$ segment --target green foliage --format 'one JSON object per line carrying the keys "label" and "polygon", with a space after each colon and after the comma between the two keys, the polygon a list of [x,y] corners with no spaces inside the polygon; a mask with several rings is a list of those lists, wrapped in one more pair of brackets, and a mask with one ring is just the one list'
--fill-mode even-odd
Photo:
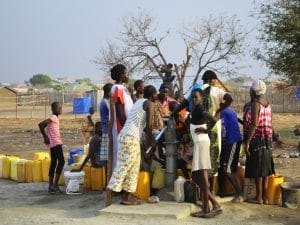
{"label": "green foliage", "polygon": [[263,48],[256,49],[256,57],[259,59],[264,61],[270,69],[278,75],[282,75],[288,79],[293,85],[300,81],[300,0],[276,0],[270,2],[261,4],[260,13],[258,17],[260,20],[262,26],[260,39],[263,44]]}
{"label": "green foliage", "polygon": [[76,82],[80,84],[86,84],[90,85],[92,83],[90,78],[84,78],[80,79],[77,79]]}
{"label": "green foliage", "polygon": [[33,75],[31,79],[30,77],[29,83],[33,86],[37,86],[50,87],[51,85],[51,79],[48,75],[42,74],[35,74],[37,75]]}

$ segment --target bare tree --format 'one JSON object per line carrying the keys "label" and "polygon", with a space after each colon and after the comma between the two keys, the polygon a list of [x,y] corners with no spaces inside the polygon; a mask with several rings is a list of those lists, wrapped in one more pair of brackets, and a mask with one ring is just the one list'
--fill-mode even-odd
{"label": "bare tree", "polygon": [[[211,16],[207,19],[201,19],[189,25],[184,26],[181,32],[179,33],[185,45],[185,50],[182,62],[174,63],[173,71],[176,76],[176,80],[179,91],[181,97],[197,82],[202,71],[209,68],[224,74],[233,74],[235,61],[242,54],[242,47],[247,33],[243,31],[236,17],[224,17],[222,16],[216,17]],[[137,76],[142,77],[146,80],[150,78],[154,75],[159,76],[163,81],[165,75],[164,70],[170,62],[167,60],[166,55],[162,48],[162,42],[164,42],[171,32],[167,31],[162,35],[155,35],[157,28],[153,17],[145,13],[141,13],[136,16],[128,17],[123,19],[123,30],[116,42],[119,41],[120,46],[109,42],[106,47],[100,50],[100,54],[95,61],[100,67],[106,71],[117,63],[122,63],[126,65],[131,73],[135,73]],[[192,74],[193,79],[184,93],[184,81],[188,74]]]}

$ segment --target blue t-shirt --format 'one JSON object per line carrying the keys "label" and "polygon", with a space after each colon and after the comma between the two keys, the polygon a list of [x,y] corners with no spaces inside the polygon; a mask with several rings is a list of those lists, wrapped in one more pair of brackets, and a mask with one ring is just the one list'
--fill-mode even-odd
{"label": "blue t-shirt", "polygon": [[109,116],[109,105],[108,100],[107,100],[103,98],[100,104],[100,115],[102,126],[102,130],[104,134],[108,134],[108,130]]}
{"label": "blue t-shirt", "polygon": [[228,144],[232,144],[236,142],[242,141],[242,137],[240,131],[238,123],[238,119],[237,114],[231,107],[227,107],[221,112],[221,116],[223,128],[222,133],[222,137],[225,138],[225,142]]}

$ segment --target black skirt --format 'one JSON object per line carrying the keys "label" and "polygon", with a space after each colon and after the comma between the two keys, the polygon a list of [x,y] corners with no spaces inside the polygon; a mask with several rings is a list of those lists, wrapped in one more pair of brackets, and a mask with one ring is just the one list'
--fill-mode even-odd
{"label": "black skirt", "polygon": [[275,173],[273,157],[272,156],[272,139],[268,137],[256,137],[251,140],[249,147],[250,157],[247,157],[246,160],[245,177],[250,178],[257,178],[262,177],[269,176]]}

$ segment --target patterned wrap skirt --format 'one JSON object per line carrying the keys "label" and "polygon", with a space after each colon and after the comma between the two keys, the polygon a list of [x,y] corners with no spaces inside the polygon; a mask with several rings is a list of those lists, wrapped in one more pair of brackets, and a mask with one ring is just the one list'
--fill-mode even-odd
{"label": "patterned wrap skirt", "polygon": [[140,151],[140,144],[138,139],[130,135],[121,132],[118,139],[118,146],[119,146],[117,158],[118,161],[108,185],[107,188],[112,190],[116,192],[119,192],[123,190],[129,192],[135,192],[137,187],[138,178],[140,167],[141,154]]}

